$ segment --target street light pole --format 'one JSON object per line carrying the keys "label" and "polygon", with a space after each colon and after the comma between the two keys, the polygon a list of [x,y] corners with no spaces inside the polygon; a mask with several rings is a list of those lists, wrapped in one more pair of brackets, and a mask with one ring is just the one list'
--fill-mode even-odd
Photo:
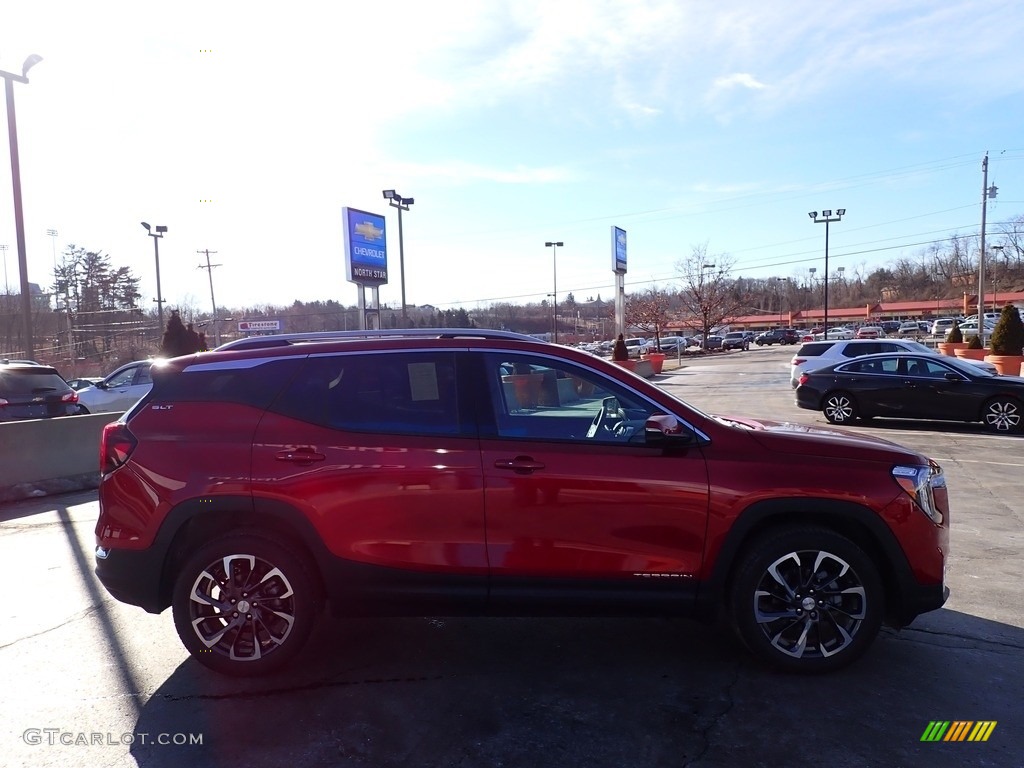
{"label": "street light pole", "polygon": [[151,227],[147,222],[141,222],[142,226],[146,229],[149,236],[153,238],[155,254],[157,295],[156,301],[158,305],[159,326],[160,324],[159,332],[162,338],[164,327],[163,302],[161,290],[158,241],[166,232],[168,228],[165,226],[159,226]]}
{"label": "street light pole", "polygon": [[546,241],[544,247],[551,247],[553,255],[553,343],[557,343],[557,248],[565,245],[560,241]]}
{"label": "street light pole", "polygon": [[829,250],[829,223],[840,221],[845,213],[847,209],[837,209],[833,217],[833,210],[823,210],[820,217],[817,211],[809,212],[809,217],[816,223],[825,223],[825,253],[824,276],[824,308],[823,331],[823,338],[827,339],[828,328],[829,286],[829,272],[828,268]]}
{"label": "street light pole", "polygon": [[30,359],[34,358],[31,315],[31,297],[29,291],[27,260],[25,245],[23,202],[22,198],[13,83],[18,82],[28,84],[27,71],[43,58],[34,54],[27,57],[23,65],[21,75],[0,70],[0,77],[5,78],[5,88],[12,176],[13,196],[21,291],[21,302],[25,339],[26,357]]}
{"label": "street light pole", "polygon": [[388,199],[390,206],[398,209],[399,247],[401,298],[403,327],[409,328],[406,300],[404,264],[404,249],[402,215],[402,211],[408,211],[410,205],[414,204],[414,198],[404,198],[393,189],[383,191],[384,198]]}

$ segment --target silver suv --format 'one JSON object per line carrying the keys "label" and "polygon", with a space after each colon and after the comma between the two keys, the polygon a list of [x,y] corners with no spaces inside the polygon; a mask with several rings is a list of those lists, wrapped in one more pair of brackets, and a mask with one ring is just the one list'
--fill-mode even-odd
{"label": "silver suv", "polygon": [[[859,356],[880,353],[907,352],[939,355],[938,351],[916,341],[905,339],[856,339],[844,341],[816,341],[803,344],[791,360],[790,375],[791,386],[795,389],[803,372],[820,368]],[[964,360],[993,373],[997,372],[995,366],[984,361]]]}

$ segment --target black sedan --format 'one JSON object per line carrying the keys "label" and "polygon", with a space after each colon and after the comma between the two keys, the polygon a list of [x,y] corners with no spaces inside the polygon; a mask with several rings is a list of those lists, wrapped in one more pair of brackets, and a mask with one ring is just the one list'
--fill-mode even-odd
{"label": "black sedan", "polygon": [[796,392],[796,404],[802,408],[822,411],[827,420],[836,424],[847,424],[858,418],[886,417],[974,422],[982,422],[992,431],[1005,434],[1021,432],[1024,422],[1024,377],[996,375],[967,362],[946,356],[885,353],[864,356],[801,374]]}

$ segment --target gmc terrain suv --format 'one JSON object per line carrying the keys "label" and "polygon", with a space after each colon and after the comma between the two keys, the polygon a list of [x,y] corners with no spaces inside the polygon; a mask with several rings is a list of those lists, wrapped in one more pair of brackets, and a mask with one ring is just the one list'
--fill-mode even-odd
{"label": "gmc terrain suv", "polygon": [[299,653],[322,607],[342,615],[625,615],[726,616],[751,652],[771,664],[797,672],[823,672],[845,666],[866,651],[883,622],[900,627],[942,604],[950,525],[943,471],[925,456],[886,441],[835,430],[707,415],[621,367],[572,349],[494,330],[426,330],[258,336],[216,350],[154,363],[152,390],[104,432],[95,572],[113,597],[155,613],[170,607],[182,642],[201,664],[229,675],[256,675],[278,668]]}

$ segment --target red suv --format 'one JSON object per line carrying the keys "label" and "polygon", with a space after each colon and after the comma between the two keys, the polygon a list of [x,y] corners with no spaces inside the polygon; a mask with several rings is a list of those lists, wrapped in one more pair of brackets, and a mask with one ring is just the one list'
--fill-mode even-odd
{"label": "red suv", "polygon": [[279,667],[299,653],[322,606],[342,615],[603,615],[648,614],[711,617],[723,610],[752,653],[786,670],[817,672],[840,668],[862,654],[885,622],[899,627],[944,604],[949,522],[943,472],[931,459],[892,443],[834,430],[708,416],[630,372],[586,353],[505,332],[450,330],[264,336],[153,365],[153,390],[104,432],[95,572],[114,597],[156,613],[170,606],[181,641],[200,663],[223,673],[253,676]]}

